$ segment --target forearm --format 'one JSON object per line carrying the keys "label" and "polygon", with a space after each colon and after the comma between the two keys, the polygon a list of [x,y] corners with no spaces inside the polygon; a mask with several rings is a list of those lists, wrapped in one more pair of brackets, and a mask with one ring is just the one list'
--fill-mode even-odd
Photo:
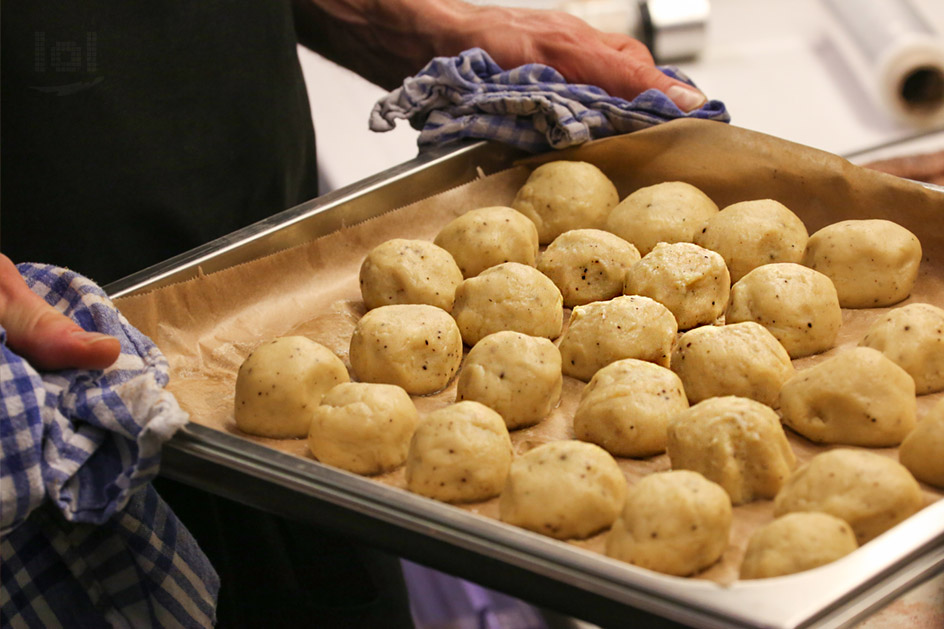
{"label": "forearm", "polygon": [[387,89],[397,88],[404,78],[416,74],[434,57],[455,55],[472,47],[482,47],[501,68],[510,69],[531,61],[555,67],[569,82],[596,85],[613,95],[629,99],[650,88],[662,90],[686,112],[706,102],[703,94],[664,74],[654,66],[652,56],[643,44],[627,35],[597,31],[576,17],[565,12],[469,4],[460,0],[292,0],[295,4],[296,28],[300,43]]}
{"label": "forearm", "polygon": [[293,0],[297,33],[301,44],[387,89],[397,87],[405,77],[415,74],[434,56],[455,54],[463,50],[464,33],[469,13],[478,8],[456,0]]}

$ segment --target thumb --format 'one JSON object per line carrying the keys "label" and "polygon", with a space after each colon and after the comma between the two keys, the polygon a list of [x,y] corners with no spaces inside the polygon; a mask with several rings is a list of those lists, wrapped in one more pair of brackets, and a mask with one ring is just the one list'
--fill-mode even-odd
{"label": "thumb", "polygon": [[707,101],[706,96],[699,90],[679,80],[672,78],[654,66],[640,66],[632,78],[640,84],[662,91],[681,110],[687,113],[699,108]]}
{"label": "thumb", "polygon": [[53,370],[72,367],[77,368],[102,369],[114,363],[120,352],[120,343],[117,338],[104,334],[85,331],[70,319],[57,311],[29,289],[16,267],[7,256],[0,254],[0,322],[6,330],[8,345],[38,369]]}

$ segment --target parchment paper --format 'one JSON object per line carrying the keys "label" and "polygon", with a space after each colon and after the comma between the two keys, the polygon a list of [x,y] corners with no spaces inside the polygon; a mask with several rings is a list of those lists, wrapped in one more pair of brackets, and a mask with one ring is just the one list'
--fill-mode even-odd
{"label": "parchment paper", "polygon": [[[364,312],[358,285],[358,269],[369,248],[396,237],[431,239],[449,220],[472,208],[507,204],[538,162],[554,159],[578,159],[595,163],[613,180],[623,198],[638,187],[671,180],[684,180],[702,189],[722,207],[741,200],[775,198],[802,217],[810,233],[831,222],[852,218],[887,218],[912,230],[921,240],[924,256],[915,291],[903,304],[915,301],[944,305],[944,194],[898,178],[858,167],[835,156],[758,133],[715,122],[682,119],[629,135],[592,142],[575,149],[542,155],[507,170],[331,234],[310,243],[186,282],[118,300],[117,305],[129,320],[157,343],[171,361],[171,389],[194,421],[300,457],[310,457],[305,440],[276,440],[252,437],[238,432],[233,419],[233,393],[237,368],[255,345],[268,339],[289,334],[303,334],[331,348],[349,367],[348,346],[355,323]],[[736,508],[730,546],[721,561],[697,577],[720,583],[734,582],[749,533],[772,518],[772,501],[761,500]],[[539,425],[511,433],[518,454],[547,441],[574,438],[571,420],[584,382],[565,377],[561,405]],[[795,361],[799,370],[858,342],[871,322],[886,309],[845,310],[838,346],[827,353]],[[651,472],[671,469],[667,455],[640,460],[618,459],[630,483]],[[455,401],[455,383],[439,394],[414,398],[421,415]],[[788,436],[800,462],[826,449],[788,431]],[[491,518],[498,518],[497,499],[458,507]],[[378,482],[405,488],[403,468],[374,478]],[[589,539],[569,543],[602,553],[604,533]],[[943,394],[919,397],[919,417]],[[924,485],[927,503],[939,499],[944,493]],[[896,449],[875,450],[897,459]]]}

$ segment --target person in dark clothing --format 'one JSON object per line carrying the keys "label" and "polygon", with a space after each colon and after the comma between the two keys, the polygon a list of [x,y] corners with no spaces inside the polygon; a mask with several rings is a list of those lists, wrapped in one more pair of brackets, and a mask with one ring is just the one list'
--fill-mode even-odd
{"label": "person in dark clothing", "polygon": [[[0,318],[9,346],[32,360],[38,368],[105,367],[117,358],[118,346],[111,338],[82,332],[26,289],[10,260],[65,265],[104,285],[318,195],[314,132],[296,48],[298,42],[390,90],[435,56],[453,55],[475,46],[485,49],[504,68],[535,61],[556,67],[569,81],[599,85],[614,95],[630,98],[651,87],[661,89],[687,112],[703,104],[704,95],[658,71],[644,45],[625,35],[603,33],[564,13],[474,5],[454,0],[269,0],[265,2],[156,0],[145,4],[95,0],[78,3],[10,0],[2,4],[2,87],[0,105]],[[278,518],[163,478],[154,484],[221,574],[218,626],[410,626],[409,608],[397,559],[357,545],[337,535]]]}

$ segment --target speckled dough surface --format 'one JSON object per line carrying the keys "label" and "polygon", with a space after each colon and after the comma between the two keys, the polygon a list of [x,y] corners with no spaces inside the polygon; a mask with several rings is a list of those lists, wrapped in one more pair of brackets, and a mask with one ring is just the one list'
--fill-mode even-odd
{"label": "speckled dough surface", "polygon": [[620,515],[607,536],[605,554],[641,567],[676,576],[691,575],[715,563],[721,556],[728,544],[732,520],[732,506],[728,496],[720,486],[691,471],[679,470],[652,474],[642,479],[630,488]]}
{"label": "speckled dough surface", "polygon": [[780,393],[780,409],[784,424],[814,442],[877,447],[898,445],[915,426],[917,408],[914,381],[905,371],[877,350],[863,347],[856,347],[839,353],[816,365],[800,371],[785,383]]}
{"label": "speckled dough surface", "polygon": [[762,325],[771,332],[784,347],[793,359],[825,351],[834,347],[842,321],[842,313],[835,287],[828,277],[810,268],[794,263],[773,263],[760,266],[745,274],[731,289],[730,302],[725,313],[725,323],[753,321]]}
{"label": "speckled dough surface", "polygon": [[506,522],[559,539],[585,538],[609,527],[616,518],[626,493],[626,479],[613,457],[597,445],[579,441],[559,441],[541,445],[515,458],[499,501],[500,518]]}
{"label": "speckled dough surface", "polygon": [[801,263],[825,274],[833,280],[842,306],[848,308],[868,308],[892,305],[906,298],[914,286],[922,255],[921,244],[915,235],[897,223],[881,219],[840,221],[826,226],[811,235]]}
{"label": "speckled dough surface", "polygon": [[456,401],[473,400],[486,405],[500,414],[510,430],[533,425],[545,418],[560,401],[562,386],[561,358],[557,345],[545,338],[535,337],[512,331],[500,331],[487,336],[478,342],[469,352],[464,362],[457,382]]}
{"label": "speckled dough surface", "polygon": [[851,528],[844,520],[826,513],[812,512],[797,512],[784,515],[754,531],[750,538],[740,569],[740,578],[745,579],[768,578],[796,573],[830,563],[856,550],[858,545]]}
{"label": "speckled dough surface", "polygon": [[552,281],[535,268],[518,263],[510,262],[491,267],[475,277],[464,280],[457,290],[453,313],[464,342],[471,347],[487,335],[504,330],[511,330],[534,336],[555,339],[561,334],[563,323],[563,306],[561,293]]}
{"label": "speckled dough surface", "polygon": [[724,487],[734,505],[744,504],[757,499],[772,499],[780,490],[796,463],[796,457],[789,444],[777,414],[772,408],[750,399],[732,396],[708,398],[673,416],[667,427],[667,449],[673,469],[685,469],[697,472]]}
{"label": "speckled dough surface", "polygon": [[587,382],[601,368],[617,360],[625,358],[636,358],[667,366],[677,332],[677,326],[674,316],[666,307],[649,298],[641,296],[621,296],[605,302],[596,302],[574,308],[568,327],[559,344],[564,374]]}
{"label": "speckled dough surface", "polygon": [[626,273],[624,289],[625,294],[637,294],[649,297],[666,306],[675,315],[679,330],[686,330],[700,325],[713,323],[722,315],[728,302],[731,286],[730,275],[722,257],[717,253],[691,243],[659,243]]}
{"label": "speckled dough surface", "polygon": [[419,419],[419,415],[411,398],[403,388],[388,384],[347,382],[339,384],[328,391],[313,413],[308,438],[309,450],[320,461],[358,474],[371,475],[394,469],[405,462],[413,432]]}
{"label": "speckled dough surface", "polygon": [[412,394],[423,395],[441,390],[448,384],[459,370],[463,355],[462,339],[455,321],[443,310],[429,305],[392,305],[370,310],[356,323],[350,342],[350,358],[354,373],[359,381],[393,384],[400,386]]}
{"label": "speckled dough surface", "polygon": [[666,444],[666,428],[671,417],[689,407],[681,381],[674,372],[657,364],[632,358],[627,358],[613,362],[597,371],[583,390],[580,401],[573,418],[575,436],[579,439],[597,444],[615,456],[632,457],[646,457],[664,452]]}
{"label": "speckled dough surface", "polygon": [[621,238],[605,231],[594,229],[579,229],[565,232],[556,238],[539,257],[537,268],[552,280],[562,293],[564,305],[570,307],[610,299],[623,293],[624,277],[627,270],[641,258],[634,246]]}
{"label": "speckled dough surface", "polygon": [[243,362],[238,371],[235,388],[235,418],[237,427],[244,432],[258,436],[282,438],[307,436],[313,412],[326,392],[336,385],[349,380],[349,375],[342,361],[325,346],[302,336],[288,336],[275,339],[259,345]]}
{"label": "speckled dough surface", "polygon": [[679,339],[671,358],[671,369],[680,376],[690,402],[694,404],[710,397],[733,395],[752,399],[776,408],[781,387],[796,371],[786,350],[766,328],[754,322],[743,322],[720,326],[702,326],[684,333]]}
{"label": "speckled dough surface", "polygon": [[530,175],[525,183],[518,191],[511,205],[534,222],[537,228],[540,244],[547,244],[566,231],[583,228],[603,228],[607,217],[620,200],[616,187],[598,167],[586,162],[557,160],[538,166]]}
{"label": "speckled dough surface", "polygon": [[871,326],[859,344],[880,351],[910,374],[914,380],[917,394],[922,395],[944,389],[944,309],[925,303],[913,303],[893,309]]}
{"label": "speckled dough surface", "polygon": [[464,401],[431,412],[422,419],[413,435],[406,464],[406,484],[410,491],[444,502],[470,502],[486,500],[499,494],[505,483],[512,459],[512,444],[504,421],[496,412],[477,402]]}
{"label": "speckled dough surface", "polygon": [[428,241],[404,239],[391,239],[371,250],[364,260],[359,273],[359,282],[365,306],[369,309],[391,304],[427,304],[451,311],[455,290],[463,279],[458,267],[449,252]]}
{"label": "speckled dough surface", "polygon": [[732,282],[736,282],[748,272],[761,265],[776,262],[801,262],[809,235],[804,224],[788,207],[772,198],[740,202],[727,206],[714,216],[708,219],[700,231],[695,235],[694,243],[717,252],[724,258],[730,273]]}
{"label": "speckled dough surface", "polygon": [[692,242],[696,233],[700,231],[705,221],[718,213],[719,209],[716,203],[697,187],[683,181],[669,181],[640,188],[632,192],[613,209],[607,218],[606,229],[634,244],[643,256],[659,243]]}
{"label": "speckled dough surface", "polygon": [[778,517],[787,513],[807,511],[825,512],[840,518],[850,524],[860,546],[918,511],[925,504],[918,483],[906,468],[892,459],[870,451],[840,448],[818,454],[794,472],[774,501],[774,514]]}
{"label": "speckled dough surface", "polygon": [[491,206],[471,210],[452,220],[439,231],[434,242],[451,254],[465,278],[473,277],[490,267],[506,262],[517,262],[531,266],[535,266],[539,248],[537,229],[533,222],[523,214],[507,206]]}

